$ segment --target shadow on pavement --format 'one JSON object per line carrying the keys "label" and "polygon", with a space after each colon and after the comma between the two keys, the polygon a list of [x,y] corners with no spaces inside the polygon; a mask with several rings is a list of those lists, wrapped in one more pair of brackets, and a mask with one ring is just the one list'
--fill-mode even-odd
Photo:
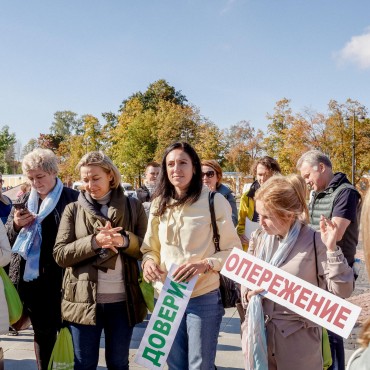
{"label": "shadow on pavement", "polygon": [[37,370],[36,362],[35,360],[27,359],[19,360],[5,359],[4,363],[5,365],[5,369],[10,368],[13,370],[26,370],[24,369],[31,370]]}
{"label": "shadow on pavement", "polygon": [[222,322],[221,327],[221,331],[225,333],[234,334],[239,334],[240,332],[240,319],[238,318],[230,318]]}
{"label": "shadow on pavement", "polygon": [[240,346],[236,346],[223,344],[218,344],[217,346],[217,350],[220,351],[240,351]]}

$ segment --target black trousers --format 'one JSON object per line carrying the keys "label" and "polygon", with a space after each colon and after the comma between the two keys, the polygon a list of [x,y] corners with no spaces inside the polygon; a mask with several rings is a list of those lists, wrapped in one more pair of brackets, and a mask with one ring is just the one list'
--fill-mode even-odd
{"label": "black trousers", "polygon": [[36,358],[37,362],[38,370],[47,370],[48,365],[58,332],[61,326],[61,295],[60,278],[55,279],[52,275],[48,277],[44,275],[33,281],[29,282],[21,282],[19,288],[19,292],[24,304],[24,308],[30,317],[34,332],[34,345]]}

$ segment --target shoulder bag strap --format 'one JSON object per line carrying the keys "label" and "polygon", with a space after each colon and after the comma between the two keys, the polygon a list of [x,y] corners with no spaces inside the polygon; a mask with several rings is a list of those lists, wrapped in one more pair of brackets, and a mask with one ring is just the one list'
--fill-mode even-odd
{"label": "shoulder bag strap", "polygon": [[318,261],[317,257],[316,240],[316,231],[314,231],[313,238],[314,249],[315,257],[316,276],[318,286],[319,288],[319,284],[318,269]]}
{"label": "shoulder bag strap", "polygon": [[211,191],[213,192],[209,192],[209,205],[211,217],[211,221],[213,232],[213,240],[215,247],[216,251],[220,251],[219,244],[219,236],[218,231],[215,214],[214,205],[214,200],[215,192]]}
{"label": "shoulder bag strap", "polygon": [[126,197],[126,199],[129,215],[129,231],[134,232],[133,225],[133,213],[130,200],[130,197]]}

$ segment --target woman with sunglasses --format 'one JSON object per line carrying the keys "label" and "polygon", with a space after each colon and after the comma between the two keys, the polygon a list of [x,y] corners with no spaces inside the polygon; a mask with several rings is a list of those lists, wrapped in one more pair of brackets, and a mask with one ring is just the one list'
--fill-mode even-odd
{"label": "woman with sunglasses", "polygon": [[255,208],[254,196],[256,192],[264,182],[265,182],[272,176],[281,172],[280,167],[276,160],[269,156],[265,156],[255,161],[252,172],[256,180],[252,184],[248,191],[241,196],[239,208],[238,221],[236,229],[242,243],[244,251],[248,249],[249,239],[245,232],[246,226],[246,219],[258,224],[258,214]]}
{"label": "woman with sunglasses", "polygon": [[237,225],[238,219],[238,213],[234,194],[231,189],[227,186],[221,183],[222,177],[222,170],[220,166],[216,160],[203,160],[201,164],[202,168],[202,178],[203,184],[207,186],[210,191],[215,191],[221,194],[227,199],[230,204],[232,212],[232,219],[235,227]]}
{"label": "woman with sunglasses", "polygon": [[149,216],[148,227],[141,250],[143,254],[143,277],[148,282],[152,282],[158,293],[161,289],[166,276],[172,264],[179,266],[173,273],[174,281],[187,282],[194,276],[199,275],[170,351],[167,361],[169,370],[178,370],[189,369],[194,370],[213,369],[220,326],[224,310],[219,289],[219,272],[233,247],[242,248],[234,227],[226,199],[216,192],[214,200],[216,220],[220,237],[220,252],[215,251],[209,206],[209,189],[202,184],[201,165],[198,155],[188,143],[177,142],[167,148],[162,161],[159,182],[154,194]]}

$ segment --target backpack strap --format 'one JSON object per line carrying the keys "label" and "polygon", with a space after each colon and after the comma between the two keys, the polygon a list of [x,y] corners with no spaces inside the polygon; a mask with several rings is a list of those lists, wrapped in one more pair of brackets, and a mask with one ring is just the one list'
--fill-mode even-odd
{"label": "backpack strap", "polygon": [[213,240],[215,247],[216,251],[220,251],[219,245],[219,241],[220,237],[218,231],[215,214],[214,204],[214,200],[215,194],[217,192],[211,191],[213,192],[209,192],[209,205],[211,217],[211,221],[213,232]]}

